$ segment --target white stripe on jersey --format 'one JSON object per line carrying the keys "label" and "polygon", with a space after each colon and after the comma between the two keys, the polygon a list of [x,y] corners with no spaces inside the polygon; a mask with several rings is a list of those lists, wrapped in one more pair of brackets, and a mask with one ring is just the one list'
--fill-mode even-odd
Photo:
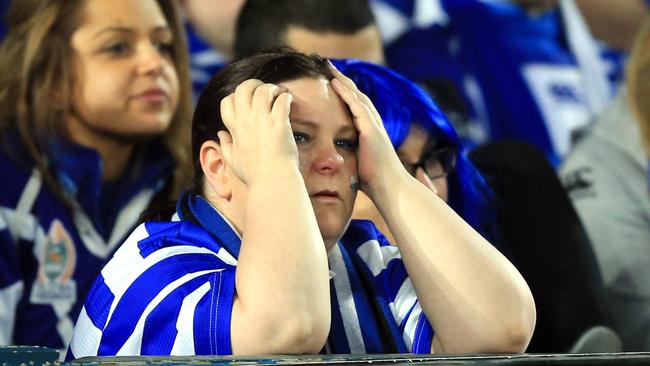
{"label": "white stripe on jersey", "polygon": [[371,8],[373,13],[379,27],[380,33],[384,44],[389,44],[401,36],[408,31],[410,19],[406,16],[397,10],[381,1],[371,1]]}
{"label": "white stripe on jersey", "polygon": [[395,319],[398,325],[400,324],[418,299],[417,298],[412,282],[408,277],[400,287],[394,301],[394,306],[395,314],[394,312]]}
{"label": "white stripe on jersey", "polygon": [[5,224],[6,228],[10,228],[13,222],[20,220],[20,227],[17,228],[17,237],[13,239],[20,239],[28,241],[35,241],[35,237],[40,233],[44,236],[44,231],[38,224],[38,218],[31,214],[26,214],[21,218],[14,209],[2,206],[0,206],[0,215],[6,220]]}
{"label": "white stripe on jersey", "polygon": [[31,175],[24,188],[14,210],[15,215],[13,220],[8,221],[10,234],[14,241],[17,241],[19,231],[23,230],[24,221],[28,219],[29,216],[33,216],[30,213],[38,195],[42,184],[41,174],[38,169],[34,168]]}
{"label": "white stripe on jersey", "polygon": [[335,245],[328,254],[329,263],[332,269],[337,275],[333,277],[334,285],[346,336],[351,354],[364,354],[366,353],[358,317],[349,279],[346,268],[339,245]]}
{"label": "white stripe on jersey", "polygon": [[102,330],[98,329],[92,322],[86,311],[84,306],[80,312],[70,346],[72,353],[76,358],[88,356],[97,356],[102,333]]}
{"label": "white stripe on jersey", "polygon": [[104,257],[106,257],[108,253],[112,252],[116,245],[119,245],[124,237],[138,220],[139,214],[146,209],[156,192],[152,189],[143,189],[128,202],[121,210],[116,217],[112,232],[108,241],[104,247],[111,249]]}
{"label": "white stripe on jersey", "polygon": [[0,291],[0,345],[8,345],[12,344],[12,337],[14,326],[16,306],[19,301],[23,291],[24,285],[22,281],[19,281],[1,290]]}
{"label": "white stripe on jersey", "polygon": [[237,261],[230,253],[229,254],[225,248],[220,248],[217,254],[217,255],[221,260],[227,264],[234,266],[238,265],[237,264]]}
{"label": "white stripe on jersey", "polygon": [[409,352],[412,352],[412,347],[416,329],[420,316],[422,313],[422,309],[420,303],[418,302],[413,309],[406,323],[403,334],[403,339],[406,345]]}
{"label": "white stripe on jersey", "polygon": [[8,228],[7,223],[4,218],[3,216],[2,211],[6,209],[7,208],[1,207],[0,208],[0,232]]}
{"label": "white stripe on jersey", "polygon": [[357,248],[357,253],[363,261],[364,261],[374,277],[377,277],[381,271],[385,269],[389,261],[395,258],[401,258],[398,248],[394,246],[380,246],[376,240],[369,240]]}
{"label": "white stripe on jersey", "polygon": [[[67,341],[71,339],[74,331],[74,324],[68,315],[72,308],[73,304],[72,302],[64,301],[59,301],[51,304],[54,311],[58,319],[56,326],[61,339]],[[67,344],[64,344],[64,347],[67,347]]]}
{"label": "white stripe on jersey", "polygon": [[[149,314],[173,291],[179,287],[195,278],[199,277],[205,274],[219,272],[224,269],[218,269],[216,270],[206,270],[187,274],[171,282],[156,295],[147,306],[141,315],[132,333],[117,353],[116,356],[129,355],[137,355],[141,354],[141,345],[145,322]],[[193,320],[189,325],[193,328]],[[116,297],[114,304],[118,302]],[[209,279],[206,283],[209,285]],[[114,308],[113,304],[110,308]]]}
{"label": "white stripe on jersey", "polygon": [[[109,321],[118,302],[131,285],[147,270],[160,261],[178,254],[210,254],[217,256],[214,252],[206,248],[182,245],[162,248],[155,251],[145,258],[141,256],[140,251],[137,245],[140,240],[148,236],[144,224],[139,226],[120,249],[116,253],[115,258],[108,263],[102,271],[105,282],[107,286],[115,297],[108,314]],[[125,268],[131,269],[126,272]],[[116,260],[119,256],[120,260]]]}
{"label": "white stripe on jersey", "polygon": [[194,323],[194,314],[197,304],[210,289],[210,282],[206,282],[184,298],[182,302],[176,324],[177,333],[170,355],[180,356],[193,355],[195,354],[193,329]]}
{"label": "white stripe on jersey", "polygon": [[446,25],[449,23],[449,18],[442,5],[439,0],[434,1],[432,0],[416,0],[412,17],[414,25],[419,28],[427,28],[435,24]]}

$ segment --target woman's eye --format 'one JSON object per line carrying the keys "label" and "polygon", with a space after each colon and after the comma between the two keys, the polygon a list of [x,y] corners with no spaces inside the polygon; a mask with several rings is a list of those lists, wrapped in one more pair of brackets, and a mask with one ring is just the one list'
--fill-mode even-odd
{"label": "woman's eye", "polygon": [[169,55],[173,54],[173,44],[170,42],[157,42],[159,43],[155,43],[155,46],[161,54],[165,55]]}
{"label": "woman's eye", "polygon": [[305,134],[306,133],[295,132],[293,133],[294,139],[297,143],[305,143],[309,141],[309,135]]}
{"label": "woman's eye", "polygon": [[123,42],[118,42],[110,45],[104,49],[104,51],[110,54],[115,55],[122,55],[126,54],[129,50],[127,43]]}
{"label": "woman's eye", "polygon": [[358,141],[355,139],[339,139],[335,141],[336,146],[344,149],[353,151],[356,150],[356,149],[358,145]]}

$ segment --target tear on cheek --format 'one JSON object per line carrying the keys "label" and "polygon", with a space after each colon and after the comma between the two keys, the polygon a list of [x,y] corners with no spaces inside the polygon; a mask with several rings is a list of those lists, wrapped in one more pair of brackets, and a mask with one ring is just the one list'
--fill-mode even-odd
{"label": "tear on cheek", "polygon": [[350,176],[350,187],[351,191],[355,192],[359,190],[359,184],[358,180],[356,176],[352,176],[351,178]]}
{"label": "tear on cheek", "polygon": [[299,169],[300,173],[304,175],[305,170],[306,172],[307,166],[307,161],[303,160],[305,159],[300,158],[299,161]]}

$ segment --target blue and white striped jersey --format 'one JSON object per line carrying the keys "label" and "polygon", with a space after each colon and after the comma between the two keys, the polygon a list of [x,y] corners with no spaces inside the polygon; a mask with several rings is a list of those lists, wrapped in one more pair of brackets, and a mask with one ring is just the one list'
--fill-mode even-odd
{"label": "blue and white striped jersey", "polygon": [[[102,271],[94,285],[80,314],[66,360],[85,356],[134,355],[227,355],[232,353],[230,335],[231,312],[235,290],[235,273],[241,240],[225,218],[200,196],[185,194],[179,202],[177,212],[171,222],[148,222],[140,225],[120,248]],[[370,221],[353,221],[345,235],[329,254],[330,269],[335,273],[331,281],[332,321],[330,335],[323,352],[340,353],[388,353],[405,352],[430,353],[433,331],[420,306],[396,247],[390,246]]]}
{"label": "blue and white striped jersey", "polygon": [[[16,156],[10,156],[7,151],[0,152],[0,170],[4,175],[0,189],[0,344],[38,345],[64,349],[71,339],[75,321],[88,291],[108,258],[136,224],[141,213],[171,173],[171,159],[158,149],[141,156],[142,169],[132,169],[125,179],[112,188],[116,191],[106,197],[101,180],[101,162],[96,151],[78,146],[53,146],[50,163],[66,193],[71,197],[71,207],[67,207],[43,182],[40,173],[29,162],[21,160],[22,152],[16,149]],[[1,143],[6,148],[19,140],[15,134],[7,133]]]}

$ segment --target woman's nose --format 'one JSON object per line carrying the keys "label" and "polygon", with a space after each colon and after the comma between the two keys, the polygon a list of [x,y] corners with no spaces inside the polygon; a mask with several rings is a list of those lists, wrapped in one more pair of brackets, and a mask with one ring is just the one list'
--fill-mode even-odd
{"label": "woman's nose", "polygon": [[344,163],[344,158],[339,152],[334,145],[329,145],[327,146],[322,146],[318,148],[314,151],[313,158],[313,165],[316,171],[322,174],[332,174],[338,172],[342,167]]}
{"label": "woman's nose", "polygon": [[139,63],[138,65],[140,73],[145,74],[158,74],[162,72],[163,68],[163,62],[164,58],[159,49],[153,44],[148,42],[143,45],[139,57]]}

